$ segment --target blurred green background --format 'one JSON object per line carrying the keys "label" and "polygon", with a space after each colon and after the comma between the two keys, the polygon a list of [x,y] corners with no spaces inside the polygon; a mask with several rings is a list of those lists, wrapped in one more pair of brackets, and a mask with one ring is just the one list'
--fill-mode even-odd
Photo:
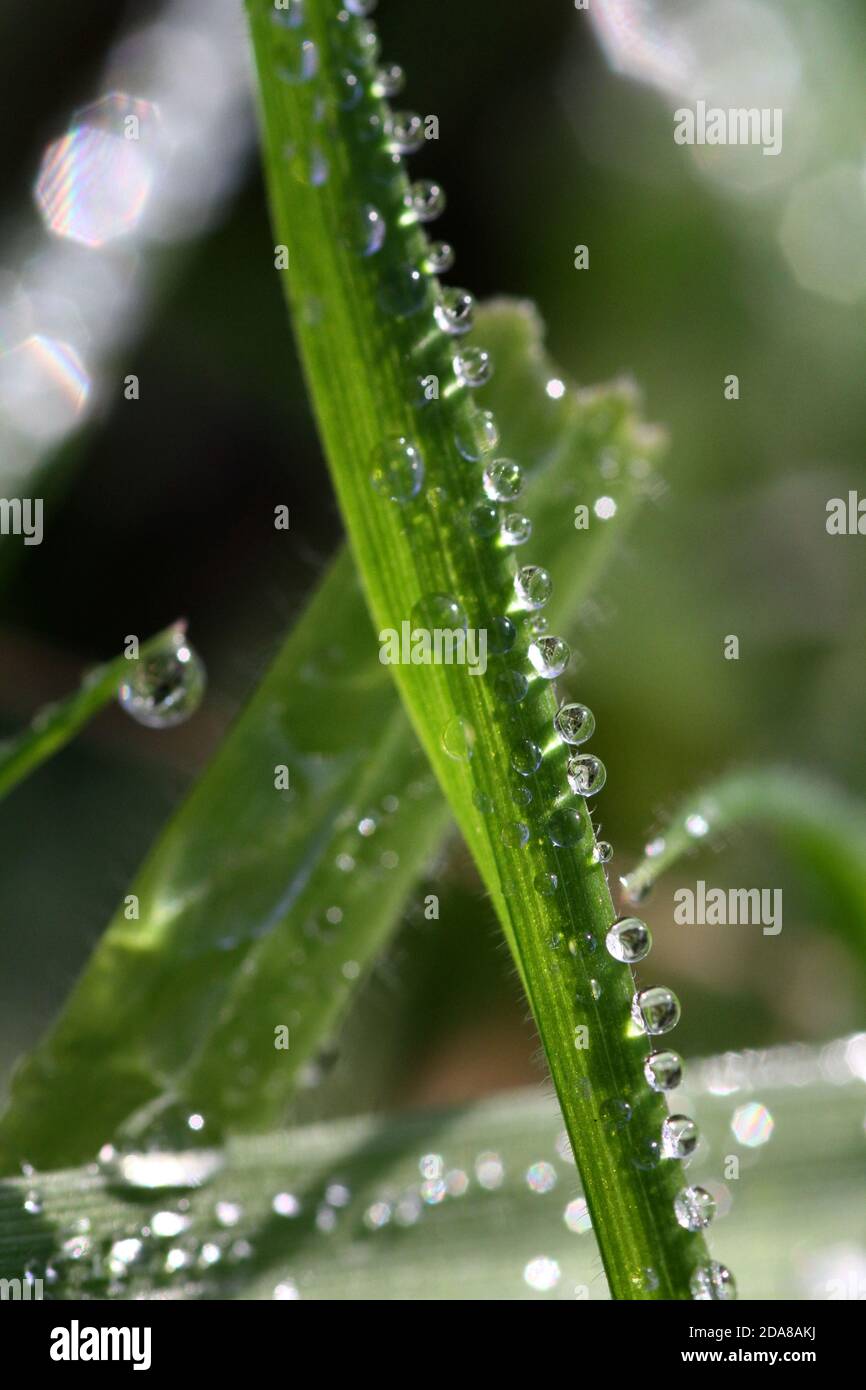
{"label": "blurred green background", "polygon": [[[583,385],[629,373],[643,388],[648,416],[671,428],[666,491],[648,507],[571,640],[582,657],[566,688],[596,711],[608,782],[596,813],[615,848],[612,881],[628,868],[682,795],[724,769],[773,761],[820,773],[859,795],[866,790],[864,538],[826,535],[826,500],[866,486],[864,92],[866,17],[858,0],[818,8],[802,3],[707,5],[620,6],[645,20],[618,33],[636,73],[615,72],[588,17],[565,0],[542,7],[506,0],[417,6],[383,0],[377,15],[385,59],[401,62],[409,76],[403,104],[439,116],[440,138],[412,160],[415,171],[442,178],[450,203],[439,228],[459,253],[450,281],[483,296],[505,293],[536,300],[561,369]],[[218,741],[337,547],[342,533],[286,323],[254,148],[204,228],[137,252],[148,292],[139,330],[109,358],[89,423],[47,456],[27,494],[47,497],[46,539],[39,548],[0,538],[0,724],[10,732],[74,685],[86,664],[118,653],[126,633],[148,634],[183,614],[211,675],[207,705],[187,727],[154,734],[111,711],[0,806],[0,1059],[5,1069],[47,1026],[161,824]],[[352,1110],[465,1099],[538,1077],[537,1044],[495,921],[462,850],[454,844],[412,896],[397,941],[371,979],[302,1111]],[[863,1025],[865,1007],[844,948],[826,928],[816,887],[765,837],[740,836],[717,855],[707,847],[661,884],[645,907],[656,941],[651,980],[672,984],[685,1005],[677,1043],[686,1056],[792,1040],[822,1040]],[[0,223],[0,276],[20,278],[48,244],[31,192],[44,147],[65,129],[72,109],[110,90],[103,65],[114,44],[161,13],[158,4],[79,0],[59,24],[53,8],[6,0],[0,19],[0,86],[6,111]],[[699,14],[691,69],[721,92],[744,81],[785,97],[786,145],[776,161],[755,150],[696,152],[673,143],[672,109],[685,101],[643,80],[670,49],[651,22]],[[675,927],[672,892],[700,878],[714,885],[783,889],[784,931],[774,938],[751,926]],[[172,21],[206,33],[213,11],[207,0],[172,6]],[[200,161],[220,161],[222,147],[205,118],[200,129]],[[273,530],[273,506],[291,506],[291,532]],[[440,894],[440,921],[423,919],[424,893]],[[123,400],[125,374],[140,376],[141,400]],[[725,635],[739,636],[740,660],[723,659]],[[589,246],[590,269],[574,270],[574,245]],[[740,400],[723,399],[727,374],[739,375]]]}

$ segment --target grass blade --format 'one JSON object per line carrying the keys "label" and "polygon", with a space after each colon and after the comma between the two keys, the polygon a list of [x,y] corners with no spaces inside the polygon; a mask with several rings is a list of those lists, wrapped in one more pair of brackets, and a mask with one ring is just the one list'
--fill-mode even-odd
{"label": "grass blade", "polygon": [[[462,356],[441,325],[443,302],[437,282],[418,273],[431,254],[421,226],[438,194],[428,186],[411,188],[392,148],[406,143],[385,105],[373,95],[372,29],[322,0],[309,0],[305,29],[289,29],[265,0],[248,2],[260,86],[266,169],[278,244],[289,248],[291,267],[282,277],[332,474],[377,631],[400,633],[404,622],[435,628],[428,613],[457,605],[469,628],[509,634],[486,676],[474,680],[465,666],[400,664],[393,671],[401,696],[495,904],[534,1012],[595,1224],[612,1293],[616,1298],[687,1298],[693,1271],[707,1259],[703,1236],[682,1230],[672,1208],[682,1180],[676,1163],[662,1158],[660,1140],[668,1109],[645,1082],[646,1039],[631,1032],[632,974],[603,950],[615,915],[585,802],[565,795],[566,747],[552,735],[557,696],[544,680],[533,678],[528,656],[534,618],[523,611],[514,558],[478,526],[481,465],[468,466],[457,444],[479,427],[467,380],[481,371],[481,359]],[[537,747],[544,756],[522,782],[525,810],[515,812],[513,770]],[[361,99],[347,110],[344,76],[347,66],[360,77]],[[441,389],[436,404],[419,399],[419,384],[435,380]],[[524,580],[547,588],[545,576],[533,570]],[[377,230],[375,255],[369,241],[371,222]]]}
{"label": "grass blade", "polygon": [[830,919],[855,954],[866,979],[866,807],[854,797],[818,777],[783,767],[767,767],[730,773],[685,799],[655,841],[652,854],[646,855],[622,881],[625,893],[634,904],[640,902],[664,874],[703,844],[717,843],[726,833],[749,826],[774,832],[791,852],[798,867],[806,869],[821,889],[821,919]]}

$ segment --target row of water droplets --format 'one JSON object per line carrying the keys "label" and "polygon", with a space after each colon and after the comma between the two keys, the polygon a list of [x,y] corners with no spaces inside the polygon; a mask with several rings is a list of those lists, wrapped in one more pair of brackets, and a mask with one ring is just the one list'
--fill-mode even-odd
{"label": "row of water droplets", "polygon": [[[519,463],[494,455],[500,434],[492,411],[474,410],[455,432],[455,447],[466,461],[481,465],[477,499],[468,512],[473,533],[510,550],[526,543],[533,533],[530,520],[515,508],[524,482]],[[505,655],[518,639],[511,615],[523,614],[530,622],[529,660],[537,677],[552,682],[565,673],[571,654],[563,638],[548,633],[542,611],[552,594],[552,576],[538,564],[514,564],[514,604],[488,629],[492,654]],[[379,56],[376,32],[365,22],[376,0],[348,2],[336,18],[358,63],[343,73],[343,110],[353,110],[363,99],[365,82],[374,97],[392,97],[402,89],[403,73],[395,64],[372,68]],[[574,703],[561,706],[553,719],[557,743],[568,747],[565,775],[569,791],[583,801],[601,792],[607,775],[600,758],[581,749],[595,731],[595,717],[585,705]],[[375,449],[370,479],[376,492],[390,502],[405,506],[421,495],[425,482],[424,456],[414,440],[402,436],[389,438]],[[448,242],[429,242],[419,265],[402,265],[398,277],[384,275],[380,303],[386,311],[405,318],[419,311],[426,299],[425,277],[443,274],[453,266],[454,254]],[[403,156],[416,152],[424,141],[424,120],[415,113],[402,111],[365,119],[364,132],[381,143],[394,172]],[[680,1005],[668,987],[656,986],[635,993],[632,1015],[636,1028],[653,1038],[665,1035],[679,1022]],[[303,4],[289,1],[273,18],[294,36],[293,61],[279,70],[284,81],[309,81],[318,73],[318,54],[312,41],[304,36]],[[440,288],[433,312],[435,327],[450,338],[461,339],[474,327],[474,298],[466,289]],[[631,967],[647,957],[652,944],[649,926],[632,916],[617,919],[606,935],[606,947],[612,958]],[[668,1114],[657,1142],[650,1145],[654,1159],[688,1160],[698,1144],[698,1128],[688,1115]],[[445,195],[439,183],[428,179],[410,183],[401,224],[429,224],[445,209]],[[461,343],[452,356],[454,388],[478,388],[488,382],[494,366],[485,348]],[[468,618],[456,598],[437,593],[423,598],[412,612],[413,623],[426,627],[468,627]],[[675,1197],[673,1214],[681,1227],[696,1233],[710,1224],[716,1206],[710,1192],[687,1185]],[[581,808],[562,799],[547,821],[547,834],[556,848],[574,849],[585,836]],[[364,204],[347,244],[365,257],[382,250],[388,231],[385,220],[373,204]],[[673,1050],[653,1050],[645,1060],[644,1075],[651,1090],[667,1094],[682,1080],[682,1061]],[[727,1299],[736,1296],[732,1277],[726,1267],[713,1261],[694,1270],[690,1290],[697,1299]],[[508,705],[518,705],[530,691],[530,679],[520,670],[505,669],[494,678],[497,695]],[[443,731],[444,750],[458,761],[472,756],[472,733],[457,718]],[[536,743],[525,739],[513,755],[512,768],[522,778],[529,778],[540,766],[545,753]],[[529,842],[530,829],[522,820],[504,826],[500,836],[507,847],[518,848]],[[327,159],[317,150],[304,164],[313,185],[327,180]],[[591,857],[594,863],[608,863],[613,852],[607,842],[593,842]],[[542,874],[535,883],[545,897],[557,893],[556,874]],[[631,1117],[631,1106],[616,1101],[618,1126]],[[476,807],[487,812],[484,795],[476,793]],[[562,391],[548,391],[553,399],[561,398]]]}

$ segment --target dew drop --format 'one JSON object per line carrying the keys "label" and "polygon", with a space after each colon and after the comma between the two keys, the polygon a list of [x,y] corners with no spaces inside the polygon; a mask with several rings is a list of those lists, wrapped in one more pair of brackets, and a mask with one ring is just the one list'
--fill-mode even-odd
{"label": "dew drop", "polygon": [[398,503],[406,503],[418,495],[424,482],[424,465],[419,449],[403,436],[394,436],[377,446],[373,453],[371,479],[374,488],[380,495]]}
{"label": "dew drop", "polygon": [[479,387],[486,383],[492,374],[492,363],[489,353],[481,347],[467,347],[453,358],[453,366],[457,379],[461,385],[471,388]]}
{"label": "dew drop", "polygon": [[500,528],[500,541],[505,547],[513,548],[525,543],[530,539],[532,532],[532,524],[530,519],[517,512],[506,515],[503,519]]}
{"label": "dew drop", "polygon": [[552,592],[552,580],[548,572],[540,566],[530,565],[517,570],[514,580],[515,593],[524,608],[534,611],[543,607],[549,599]]}
{"label": "dew drop", "polygon": [[379,0],[343,0],[345,7],[353,16],[360,17],[368,17],[375,9]]}
{"label": "dew drop", "polygon": [[511,501],[519,495],[522,485],[522,471],[517,463],[508,459],[501,458],[492,461],[485,467],[482,480],[485,493],[490,500],[496,502],[504,502]]}
{"label": "dew drop", "polygon": [[486,539],[494,535],[499,530],[499,515],[498,510],[493,504],[479,504],[472,509],[469,518],[469,522],[472,529],[481,538]]}
{"label": "dew drop", "polygon": [[697,1301],[729,1301],[737,1299],[736,1285],[730,1270],[718,1262],[712,1261],[695,1270],[690,1281],[690,1289],[693,1299]]}
{"label": "dew drop", "polygon": [[388,64],[380,67],[377,71],[372,84],[372,91],[375,96],[389,98],[398,95],[405,85],[405,72],[399,64]]}
{"label": "dew drop", "polygon": [[662,1149],[659,1140],[644,1135],[636,1142],[635,1149],[631,1157],[632,1166],[641,1172],[652,1172],[658,1167],[662,1160]]}
{"label": "dew drop", "polygon": [[598,841],[593,848],[590,861],[594,864],[606,864],[610,862],[614,853],[612,845],[608,842],[604,841]]}
{"label": "dew drop", "polygon": [[461,335],[473,327],[475,302],[473,296],[466,291],[449,287],[443,290],[439,301],[434,308],[434,317],[439,328],[444,332],[451,335]]}
{"label": "dew drop", "polygon": [[444,241],[434,241],[429,243],[422,263],[422,268],[427,275],[442,275],[451,269],[454,263],[455,255],[452,245]]}
{"label": "dew drop", "polygon": [[674,1200],[674,1212],[679,1225],[692,1233],[708,1227],[715,1214],[716,1204],[712,1195],[703,1188],[696,1186],[683,1189]]}
{"label": "dew drop", "polygon": [[443,213],[446,203],[446,197],[443,187],[437,182],[430,179],[421,179],[412,183],[404,199],[405,205],[418,221],[425,224],[435,220]]}
{"label": "dew drop", "polygon": [[472,726],[459,716],[455,716],[446,724],[442,737],[442,745],[444,750],[454,761],[463,762],[469,762],[473,756],[475,740],[475,732]]}
{"label": "dew drop", "polygon": [[277,75],[281,80],[291,84],[306,82],[316,76],[319,68],[319,52],[315,43],[308,39],[300,39],[291,45],[280,43],[279,62],[275,69]]}
{"label": "dew drop", "polygon": [[606,780],[606,769],[600,759],[590,754],[572,755],[568,760],[566,770],[568,784],[573,793],[588,798],[598,794],[604,787]]}
{"label": "dew drop", "polygon": [[533,741],[527,739],[520,742],[515,748],[512,754],[511,763],[513,770],[522,776],[528,776],[538,770],[542,760],[542,751]]}
{"label": "dew drop", "polygon": [[444,593],[434,593],[423,597],[413,606],[410,616],[413,627],[426,629],[430,631],[437,629],[466,629],[468,625],[467,615],[455,597]]}
{"label": "dew drop", "polygon": [[500,839],[505,846],[511,848],[523,848],[528,842],[530,834],[529,827],[524,823],[519,821],[506,824],[502,829]]}
{"label": "dew drop", "polygon": [[386,124],[386,135],[387,145],[390,150],[400,155],[412,154],[420,149],[424,141],[424,127],[422,117],[416,113],[407,111],[399,111],[391,114]]}
{"label": "dew drop", "polygon": [[513,648],[517,635],[516,627],[507,616],[497,616],[487,620],[486,629],[488,636],[488,647],[491,654],[496,655],[505,655]]}
{"label": "dew drop", "polygon": [[674,1051],[665,1050],[649,1054],[644,1064],[644,1074],[648,1084],[654,1091],[665,1092],[674,1089],[679,1086],[682,1080],[683,1066],[681,1057]]}
{"label": "dew drop", "polygon": [[534,887],[539,894],[544,897],[551,897],[555,895],[558,888],[558,876],[554,873],[541,872],[534,878]]}
{"label": "dew drop", "polygon": [[699,1136],[696,1122],[688,1116],[676,1114],[667,1116],[662,1124],[661,1137],[663,1157],[670,1159],[685,1159],[693,1153],[697,1145]]}
{"label": "dew drop", "polygon": [[539,676],[547,680],[557,679],[565,670],[570,658],[570,649],[564,639],[551,635],[542,635],[531,643],[528,650],[528,658]]}
{"label": "dew drop", "polygon": [[528,680],[521,672],[511,669],[507,669],[497,673],[492,686],[496,694],[505,704],[518,704],[525,698],[529,688]]}
{"label": "dew drop", "polygon": [[666,987],[660,986],[642,990],[635,995],[632,1008],[632,1018],[638,1028],[650,1035],[660,1035],[668,1032],[676,1026],[680,1017],[680,1005],[674,993]]}
{"label": "dew drop", "polygon": [[374,255],[382,248],[386,234],[386,223],[384,218],[376,207],[368,203],[363,206],[358,214],[346,224],[343,239],[344,245],[353,252],[364,257]]}
{"label": "dew drop", "polygon": [[649,954],[652,944],[651,932],[645,923],[634,917],[626,917],[613,924],[607,933],[605,941],[608,952],[617,961],[627,964],[634,964],[642,960]]}
{"label": "dew drop", "polygon": [[378,302],[384,312],[398,318],[409,318],[418,312],[425,302],[427,283],[424,277],[416,267],[408,263],[403,263],[394,267],[387,268],[384,272],[378,295]]}
{"label": "dew drop", "polygon": [[493,813],[494,805],[490,797],[479,789],[476,789],[473,794],[473,803],[475,807],[482,815],[487,816]]}
{"label": "dew drop", "polygon": [[573,703],[562,706],[558,711],[553,720],[555,731],[564,742],[571,745],[578,745],[590,739],[595,731],[596,723],[593,713],[585,705]]}
{"label": "dew drop", "polygon": [[[458,451],[465,460],[477,463],[499,443],[499,432],[493,413],[489,410],[479,410],[473,407],[467,421],[461,420],[458,428],[455,432],[454,441]],[[498,525],[498,514],[494,512],[495,522],[488,534],[493,534]]]}
{"label": "dew drop", "polygon": [[557,810],[551,815],[547,826],[549,837],[554,845],[563,848],[571,848],[580,843],[585,833],[585,827],[579,809],[567,807]]}
{"label": "dew drop", "polygon": [[183,722],[196,712],[204,695],[206,679],[203,663],[181,633],[175,631],[158,650],[143,653],[129,663],[129,673],[119,687],[118,697],[121,707],[137,722],[152,728],[170,728]]}

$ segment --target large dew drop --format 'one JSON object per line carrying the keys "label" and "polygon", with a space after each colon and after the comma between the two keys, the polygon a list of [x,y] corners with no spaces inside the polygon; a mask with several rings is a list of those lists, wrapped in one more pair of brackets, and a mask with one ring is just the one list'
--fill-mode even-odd
{"label": "large dew drop", "polygon": [[613,924],[606,936],[606,947],[611,956],[622,963],[633,964],[642,960],[649,954],[652,944],[652,937],[649,927],[639,919],[632,917],[627,917]]}
{"label": "large dew drop", "polygon": [[417,496],[421,489],[424,479],[424,463],[418,447],[403,436],[396,436],[388,439],[374,450],[372,462],[371,481],[376,492],[394,502],[405,503]]}
{"label": "large dew drop", "polygon": [[636,1025],[640,1030],[652,1035],[665,1034],[675,1027],[680,1017],[680,1007],[678,999],[668,987],[658,986],[639,991],[635,996],[632,1008],[632,1016]]}
{"label": "large dew drop", "polygon": [[210,1134],[210,1128],[202,1114],[175,1102],[158,1101],[144,1111],[124,1128],[115,1143],[105,1145],[99,1154],[99,1164],[109,1181],[121,1187],[150,1191],[199,1187],[211,1180],[223,1167],[224,1157],[219,1134]]}
{"label": "large dew drop", "polygon": [[119,687],[118,698],[123,709],[136,721],[151,728],[170,728],[187,720],[200,705],[206,687],[206,676],[203,664],[181,631],[175,631],[159,650],[142,653],[138,658],[129,660],[129,673]]}

